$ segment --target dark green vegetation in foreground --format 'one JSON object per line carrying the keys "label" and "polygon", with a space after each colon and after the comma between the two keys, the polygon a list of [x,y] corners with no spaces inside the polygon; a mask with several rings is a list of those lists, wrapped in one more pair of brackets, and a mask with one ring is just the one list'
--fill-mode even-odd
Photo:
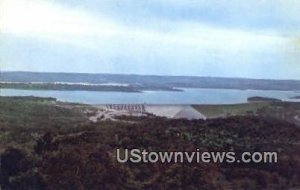
{"label": "dark green vegetation in foreground", "polygon": [[22,97],[0,97],[0,152],[4,147],[11,146],[25,148],[32,147],[35,140],[46,131],[58,131],[61,133],[69,133],[71,129],[76,131],[78,126],[87,121],[87,116],[82,113],[83,105],[61,103],[56,101],[56,99],[52,98],[23,97]]}
{"label": "dark green vegetation in foreground", "polygon": [[[5,98],[1,96],[0,100],[1,152],[1,189],[73,189],[107,189],[111,190],[130,189],[182,189],[186,190],[199,189],[209,190],[250,189],[278,189],[300,188],[300,128],[292,123],[269,116],[235,116],[222,119],[198,120],[172,120],[158,117],[126,118],[135,122],[120,122],[104,121],[96,123],[89,123],[82,111],[87,107],[83,105],[58,103],[50,99]],[[244,151],[278,151],[280,161],[276,164],[206,164],[202,163],[184,164],[133,164],[129,163],[123,164],[117,163],[114,152],[118,148],[133,148],[146,149],[150,151],[195,151],[198,147],[201,151],[234,151],[238,153]],[[6,138],[6,134],[13,133],[14,138]]]}

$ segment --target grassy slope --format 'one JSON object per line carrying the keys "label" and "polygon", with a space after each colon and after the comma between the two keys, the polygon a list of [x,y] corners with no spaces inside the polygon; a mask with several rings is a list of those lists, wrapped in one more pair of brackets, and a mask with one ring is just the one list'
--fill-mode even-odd
{"label": "grassy slope", "polygon": [[279,102],[273,101],[275,102],[265,101],[267,102],[260,101],[262,102],[252,102],[243,104],[221,105],[194,105],[193,107],[200,112],[205,115],[209,118],[213,118],[233,116],[255,116],[268,117],[276,119],[284,120],[297,125],[300,126],[300,102]]}
{"label": "grassy slope", "polygon": [[244,115],[249,111],[255,111],[262,107],[267,106],[271,103],[268,102],[261,102],[257,103],[250,103],[238,104],[218,105],[193,105],[194,108],[208,117],[215,117],[224,115]]}
{"label": "grassy slope", "polygon": [[46,131],[54,131],[63,133],[65,131],[74,128],[87,121],[86,117],[82,113],[81,111],[72,106],[67,107],[65,104],[56,102],[52,99],[15,97],[14,98],[8,97],[0,97],[0,132],[1,130],[0,139],[0,150],[5,147],[15,145],[22,146],[26,146],[31,144],[42,133]]}

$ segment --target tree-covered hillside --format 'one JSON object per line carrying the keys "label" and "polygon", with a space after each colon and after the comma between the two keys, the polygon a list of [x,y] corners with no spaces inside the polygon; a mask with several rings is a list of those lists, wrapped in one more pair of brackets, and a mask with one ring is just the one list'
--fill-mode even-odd
{"label": "tree-covered hillside", "polygon": [[[161,118],[153,116],[145,117],[121,117],[119,121],[102,121],[95,123],[90,123],[80,111],[85,105],[59,104],[50,99],[46,100],[41,99],[23,100],[11,98],[1,102],[0,110],[1,118],[0,122],[1,130],[1,189],[73,189],[107,189],[111,190],[130,189],[134,190],[145,189],[203,189],[212,190],[219,189],[223,190],[236,189],[295,189],[300,188],[300,128],[291,123],[266,116],[262,117],[254,116],[237,116],[221,119],[198,120],[172,119]],[[116,152],[117,148],[124,149],[145,149],[149,151],[196,151],[232,151],[239,153],[246,151],[272,151],[278,152],[278,163],[241,164],[237,163],[228,164],[214,163],[172,163],[168,164],[156,163],[141,164],[131,163],[117,163]]]}

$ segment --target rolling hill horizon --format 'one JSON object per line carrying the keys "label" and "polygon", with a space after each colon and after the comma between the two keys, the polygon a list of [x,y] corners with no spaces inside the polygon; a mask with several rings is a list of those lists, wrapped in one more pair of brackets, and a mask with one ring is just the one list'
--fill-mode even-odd
{"label": "rolling hill horizon", "polygon": [[[22,74],[20,73],[29,74],[58,74],[75,75],[73,74],[80,75],[101,75],[130,76],[154,77],[181,77],[202,78],[207,78],[228,79],[237,79],[256,80],[277,81],[300,81],[300,79],[288,78],[262,78],[256,77],[258,78],[252,77],[236,77],[224,76],[204,75],[183,75],[185,74],[180,75],[164,74],[166,75],[160,74],[147,74],[131,73],[127,73],[107,72],[74,72],[54,71],[34,71],[14,70],[0,70],[0,74],[10,73],[11,74]],[[0,75],[0,79],[2,78]]]}
{"label": "rolling hill horizon", "polygon": [[[98,74],[76,73],[27,72],[13,72],[1,71],[0,80],[1,84],[1,88],[19,88],[14,83],[23,83],[21,89],[25,85],[27,89],[26,83],[34,82],[47,83],[55,83],[59,82],[68,83],[80,83],[101,84],[105,83],[112,84],[108,86],[114,86],[113,83],[121,84],[125,84],[134,91],[145,90],[177,90],[180,88],[205,88],[228,89],[238,89],[245,90],[249,89],[254,90],[280,90],[287,91],[300,90],[300,80],[282,80],[260,79],[235,78],[213,77],[182,76],[166,76],[144,75],[109,74]],[[77,84],[67,84],[70,85],[79,85]],[[36,87],[42,89],[44,87]],[[57,83],[52,85],[58,85]]]}

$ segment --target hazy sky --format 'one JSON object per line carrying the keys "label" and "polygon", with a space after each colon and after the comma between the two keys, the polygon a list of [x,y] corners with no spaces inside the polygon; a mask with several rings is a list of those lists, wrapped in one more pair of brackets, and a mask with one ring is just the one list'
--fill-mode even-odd
{"label": "hazy sky", "polygon": [[0,0],[0,70],[67,72],[146,74],[167,75],[187,75],[286,79],[300,79],[300,0],[147,0],[4,0]]}

